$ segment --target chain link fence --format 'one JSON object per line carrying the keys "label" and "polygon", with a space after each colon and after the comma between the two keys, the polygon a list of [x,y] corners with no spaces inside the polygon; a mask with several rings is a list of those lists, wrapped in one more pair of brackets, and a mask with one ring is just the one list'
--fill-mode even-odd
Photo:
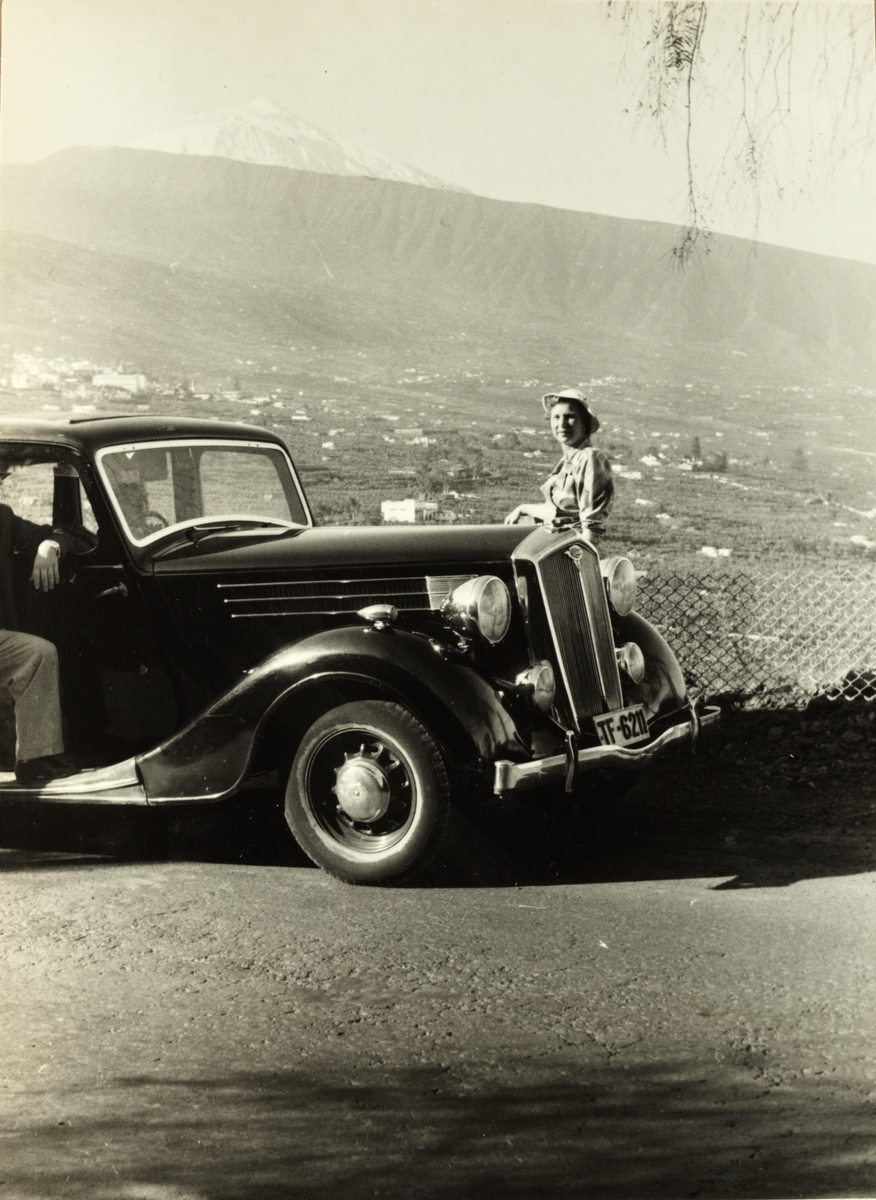
{"label": "chain link fence", "polygon": [[638,610],[661,631],[677,655],[693,692],[750,708],[804,707],[814,696],[872,700],[876,695],[876,567],[863,567],[772,572],[758,570],[736,573],[705,572],[696,576],[650,574],[640,579]]}

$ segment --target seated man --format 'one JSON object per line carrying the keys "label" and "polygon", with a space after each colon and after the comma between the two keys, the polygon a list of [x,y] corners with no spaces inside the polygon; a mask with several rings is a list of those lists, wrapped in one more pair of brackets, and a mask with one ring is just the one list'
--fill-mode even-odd
{"label": "seated man", "polygon": [[24,785],[38,785],[71,772],[57,758],[64,750],[58,682],[58,656],[55,646],[45,639],[18,631],[13,584],[13,556],[16,551],[33,556],[32,583],[35,588],[49,592],[60,580],[59,562],[64,535],[55,533],[50,527],[37,525],[15,515],[9,506],[0,504],[0,685],[7,688],[14,701],[16,725],[16,779]]}
{"label": "seated man", "polygon": [[132,455],[119,453],[106,456],[104,466],[110,479],[113,491],[123,512],[124,518],[134,538],[144,538],[154,531],[149,524],[149,504],[147,490],[141,479],[139,468]]}

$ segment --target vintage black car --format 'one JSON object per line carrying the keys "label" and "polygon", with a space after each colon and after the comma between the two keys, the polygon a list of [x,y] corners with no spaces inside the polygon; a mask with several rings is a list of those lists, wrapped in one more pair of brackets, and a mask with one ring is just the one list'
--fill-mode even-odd
{"label": "vintage black car", "polygon": [[[76,416],[66,420],[0,420],[0,500],[28,519],[74,532],[80,552],[66,556],[62,585],[45,595],[27,584],[31,564],[22,561],[18,586],[24,627],[53,641],[59,649],[67,744],[86,768],[41,786],[40,800],[161,806],[216,801],[236,794],[252,777],[279,770],[290,830],[308,856],[328,872],[349,882],[396,883],[414,878],[436,854],[447,829],[451,803],[465,804],[484,786],[499,794],[555,783],[586,792],[591,773],[634,771],[670,747],[696,744],[699,732],[720,714],[689,700],[680,666],[663,637],[635,611],[636,575],[626,558],[601,559],[579,532],[509,526],[316,527],[284,441],[261,428],[209,420]],[[7,777],[0,796],[34,794]]]}

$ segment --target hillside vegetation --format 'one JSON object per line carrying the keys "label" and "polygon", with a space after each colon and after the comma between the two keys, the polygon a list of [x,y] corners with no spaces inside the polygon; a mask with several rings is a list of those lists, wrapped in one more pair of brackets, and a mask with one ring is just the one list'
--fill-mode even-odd
{"label": "hillside vegetation", "polygon": [[[702,546],[731,551],[730,562],[870,557],[876,542],[874,371],[876,340],[876,267],[717,237],[712,252],[684,274],[670,268],[671,231],[666,226],[508,203],[381,180],[347,178],[141,150],[75,151],[3,172],[1,284],[4,304],[0,373],[9,382],[16,355],[117,366],[149,375],[148,396],[93,398],[100,411],[136,407],[260,421],[286,435],[321,519],[376,521],[380,500],[429,495],[463,521],[497,520],[523,498],[534,498],[555,457],[538,399],[549,387],[582,385],[604,421],[599,441],[619,466],[610,548],[635,550],[641,562],[702,559]],[[66,412],[76,402],[60,388],[2,394],[3,411]]]}

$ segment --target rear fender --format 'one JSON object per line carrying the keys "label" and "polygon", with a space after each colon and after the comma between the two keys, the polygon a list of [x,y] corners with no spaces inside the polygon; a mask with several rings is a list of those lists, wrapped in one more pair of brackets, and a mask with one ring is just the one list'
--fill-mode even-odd
{"label": "rear fender", "polygon": [[149,803],[218,799],[235,791],[246,776],[260,732],[282,706],[295,716],[289,726],[307,727],[322,713],[314,705],[315,684],[328,683],[341,692],[345,686],[361,694],[363,686],[409,708],[431,731],[452,758],[461,764],[482,769],[499,757],[521,758],[527,750],[496,690],[475,670],[458,659],[448,659],[443,648],[423,638],[399,630],[354,629],[331,630],[304,640],[264,661],[199,715],[189,725],[137,760]]}

